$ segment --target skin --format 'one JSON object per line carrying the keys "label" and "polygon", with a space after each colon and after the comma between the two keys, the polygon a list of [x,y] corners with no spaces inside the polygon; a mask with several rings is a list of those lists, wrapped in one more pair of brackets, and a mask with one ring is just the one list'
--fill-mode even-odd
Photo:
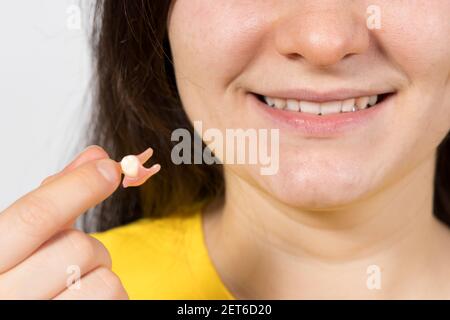
{"label": "skin", "polygon": [[[111,195],[118,188],[121,178],[120,165],[111,159],[103,149],[97,146],[91,146],[84,151],[62,171],[45,179],[39,187],[19,199],[0,214],[0,250],[2,254],[0,260],[0,299],[124,299],[128,298],[119,278],[111,270],[111,259],[107,250],[99,241],[88,235],[73,228],[76,218]],[[75,265],[79,267],[82,284],[78,290],[70,290],[66,283],[71,275],[67,273],[68,267]],[[52,277],[42,277],[43,274],[52,274]],[[101,173],[106,171],[108,178]]]}
{"label": "skin", "polygon": [[[420,1],[383,0],[359,1],[336,1],[314,0],[293,1],[263,0],[178,0],[173,2],[168,25],[178,87],[185,110],[192,121],[202,121],[204,131],[208,128],[277,128],[276,124],[252,110],[244,98],[247,92],[271,88],[283,89],[287,84],[324,91],[340,88],[391,90],[396,92],[394,101],[372,121],[351,133],[328,139],[308,139],[291,128],[280,128],[280,169],[278,175],[262,176],[257,165],[225,165],[226,198],[204,211],[204,227],[207,246],[212,260],[225,284],[236,298],[426,298],[449,298],[450,232],[432,216],[434,161],[437,147],[450,129],[450,2],[446,0]],[[382,29],[368,29],[366,23],[366,7],[377,4],[381,10]],[[380,290],[369,290],[366,285],[367,269],[371,265],[380,266],[382,285]]]}
{"label": "skin", "polygon": [[[449,298],[450,235],[448,229],[432,216],[433,175],[436,147],[450,128],[449,87],[450,57],[450,3],[446,0],[422,1],[378,0],[369,3],[381,6],[383,29],[369,31],[365,26],[364,14],[368,1],[178,0],[174,3],[168,24],[178,84],[184,106],[191,120],[202,120],[205,128],[272,128],[273,124],[250,112],[243,101],[244,93],[261,85],[281,87],[290,80],[304,87],[328,89],[341,86],[388,87],[397,91],[395,104],[367,127],[335,139],[306,139],[292,130],[282,130],[280,144],[280,173],[274,176],[260,176],[258,166],[225,166],[227,195],[222,203],[216,203],[205,211],[204,227],[209,253],[224,283],[236,298]],[[0,214],[0,299],[126,299],[127,295],[119,279],[111,270],[111,258],[102,243],[72,227],[76,218],[111,195],[120,184],[120,166],[99,146],[92,146],[83,152],[61,172],[46,179],[39,187],[19,199]],[[377,264],[382,271],[382,289],[373,291],[366,288],[367,268]],[[80,266],[82,288],[70,291],[67,286],[67,266]],[[53,274],[51,278],[41,278],[41,274]]]}

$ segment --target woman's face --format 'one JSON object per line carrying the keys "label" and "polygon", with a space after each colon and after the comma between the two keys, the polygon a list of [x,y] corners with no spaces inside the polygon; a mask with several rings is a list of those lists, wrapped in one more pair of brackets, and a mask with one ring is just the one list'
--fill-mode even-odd
{"label": "woman's face", "polygon": [[[279,129],[279,172],[274,175],[261,175],[259,165],[225,165],[226,169],[286,204],[307,209],[325,209],[352,203],[380,190],[409,172],[432,155],[450,127],[450,0],[362,0],[358,1],[294,0],[177,0],[173,4],[168,25],[178,87],[185,110],[192,121],[202,120],[203,129],[216,128],[225,133],[225,129]],[[380,95],[390,93],[383,101],[369,108],[350,113],[311,115],[320,106],[324,112],[336,113],[335,106],[362,96]],[[301,111],[293,111],[265,105],[256,99],[254,93],[273,98],[298,98]],[[278,107],[283,107],[283,100],[277,100]],[[296,110],[295,101],[290,104]]]}

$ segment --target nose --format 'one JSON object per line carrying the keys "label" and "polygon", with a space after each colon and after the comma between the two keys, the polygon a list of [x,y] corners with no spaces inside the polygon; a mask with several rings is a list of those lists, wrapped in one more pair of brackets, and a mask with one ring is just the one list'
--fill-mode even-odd
{"label": "nose", "polygon": [[292,13],[279,20],[275,34],[275,45],[279,53],[291,59],[303,59],[308,63],[315,66],[324,67],[331,66],[350,56],[364,53],[369,48],[369,30],[366,25],[364,15],[358,15],[348,6],[341,6],[339,7],[317,8],[306,10],[302,10],[302,5]]}

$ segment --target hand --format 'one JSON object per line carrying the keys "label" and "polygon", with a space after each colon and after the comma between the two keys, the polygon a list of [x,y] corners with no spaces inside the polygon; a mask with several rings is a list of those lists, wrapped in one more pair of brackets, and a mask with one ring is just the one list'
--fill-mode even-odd
{"label": "hand", "polygon": [[[77,217],[109,197],[118,188],[121,178],[120,165],[111,159],[103,149],[97,146],[90,146],[61,172],[44,180],[40,186],[15,202],[0,214],[0,299],[124,299],[128,297],[119,279],[111,270],[111,258],[105,247],[96,239],[72,227]],[[68,280],[79,272],[81,281],[70,287],[73,282]]]}

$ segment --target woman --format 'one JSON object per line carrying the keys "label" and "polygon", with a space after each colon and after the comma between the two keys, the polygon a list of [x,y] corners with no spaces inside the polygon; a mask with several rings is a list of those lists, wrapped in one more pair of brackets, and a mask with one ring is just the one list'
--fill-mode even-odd
{"label": "woman", "polygon": [[[450,298],[450,255],[448,162],[449,146],[446,138],[450,128],[450,2],[446,0],[424,1],[264,1],[227,0],[129,1],[107,0],[98,2],[94,38],[98,84],[93,144],[102,145],[88,148],[62,172],[45,180],[40,187],[17,201],[0,215],[0,298],[101,298],[308,299],[312,298],[367,299]],[[278,130],[279,169],[272,174],[261,174],[262,162],[238,164],[226,161],[219,149],[209,147],[224,164],[176,164],[173,157],[179,141],[173,140],[174,131],[184,128],[193,134],[195,122],[222,134],[228,129]],[[162,170],[139,189],[119,189],[120,172],[118,163],[112,160],[150,147],[156,150],[152,160],[161,164]],[[87,231],[104,231],[89,235],[70,227],[78,216],[105,200],[83,220]],[[81,278],[81,284],[68,279],[68,274]],[[194,159],[196,150],[183,149]]]}

